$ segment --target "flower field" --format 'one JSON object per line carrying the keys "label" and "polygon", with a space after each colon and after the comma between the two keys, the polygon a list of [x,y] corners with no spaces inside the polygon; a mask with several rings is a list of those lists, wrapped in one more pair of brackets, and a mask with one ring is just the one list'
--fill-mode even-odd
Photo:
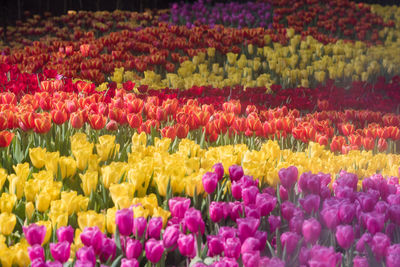
{"label": "flower field", "polygon": [[392,267],[400,265],[400,7],[371,5],[348,1],[270,0],[245,3],[235,2],[214,3],[207,0],[172,5],[168,10],[149,10],[143,13],[117,10],[113,12],[70,11],[62,16],[34,15],[0,33],[7,39],[0,42],[0,266],[55,266],[142,266],[233,267],[324,266]]}

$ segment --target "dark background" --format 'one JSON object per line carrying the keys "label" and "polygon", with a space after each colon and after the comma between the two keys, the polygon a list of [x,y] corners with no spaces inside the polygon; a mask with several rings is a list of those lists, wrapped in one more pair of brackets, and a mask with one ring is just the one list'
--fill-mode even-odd
{"label": "dark background", "polygon": [[[59,15],[64,14],[69,10],[87,10],[89,11],[104,10],[112,11],[118,9],[136,11],[143,11],[147,8],[154,9],[161,9],[168,8],[172,3],[181,1],[175,0],[0,0],[1,5],[0,7],[2,19],[0,21],[3,24],[10,25],[14,24],[16,20],[24,20],[24,11],[29,10],[31,14],[42,14],[47,11],[52,13],[54,15]],[[368,0],[358,1],[355,2],[376,3],[384,5],[391,5],[398,4],[400,0]],[[226,0],[220,0],[217,2],[231,2]],[[183,2],[194,2],[194,0],[186,0]]]}

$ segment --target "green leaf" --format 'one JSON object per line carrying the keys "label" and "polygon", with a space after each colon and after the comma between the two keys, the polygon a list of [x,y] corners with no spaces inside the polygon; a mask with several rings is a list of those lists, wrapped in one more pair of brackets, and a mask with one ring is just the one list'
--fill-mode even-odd
{"label": "green leaf", "polygon": [[123,257],[122,253],[121,255],[116,258],[112,264],[111,267],[116,267],[121,265],[120,263]]}
{"label": "green leaf", "polygon": [[116,225],[116,228],[114,236],[115,241],[117,249],[120,251],[122,251],[121,244],[120,235],[118,227],[118,225]]}

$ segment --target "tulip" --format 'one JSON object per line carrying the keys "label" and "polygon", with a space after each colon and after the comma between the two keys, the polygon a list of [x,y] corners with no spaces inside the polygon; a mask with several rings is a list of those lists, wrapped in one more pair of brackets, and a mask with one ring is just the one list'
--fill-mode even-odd
{"label": "tulip", "polygon": [[171,225],[166,228],[162,238],[164,247],[165,248],[171,251],[176,249],[177,245],[177,241],[179,237],[179,232],[180,234],[179,227],[176,225]]}
{"label": "tulip", "polygon": [[300,242],[301,237],[296,233],[294,232],[286,232],[282,234],[280,238],[282,245],[283,248],[286,249],[286,253],[289,254],[293,253],[297,247],[299,242]]}
{"label": "tulip", "polygon": [[241,243],[239,239],[234,237],[235,238],[227,238],[224,244],[224,255],[227,257],[233,258],[237,260],[240,256],[241,247]]}
{"label": "tulip", "polygon": [[395,244],[387,248],[386,262],[386,266],[388,267],[392,267],[399,266],[400,262],[400,246],[399,244]]}
{"label": "tulip", "polygon": [[231,185],[231,189],[232,195],[236,200],[241,200],[242,198],[242,188],[243,186],[241,182],[237,182],[233,181]]}
{"label": "tulip", "polygon": [[100,258],[101,262],[106,262],[110,260],[112,261],[115,258],[116,254],[116,245],[114,241],[114,239],[108,238],[103,238],[103,241],[101,245],[102,247],[100,255]]}
{"label": "tulip", "polygon": [[[92,246],[88,247],[85,246],[81,248],[76,252],[76,258],[79,260],[76,262],[81,261],[81,264],[83,264],[83,262],[88,262],[90,263],[92,267],[95,266],[96,260],[96,256]],[[85,265],[80,265],[83,266],[87,266]],[[77,266],[78,264],[74,265]]]}
{"label": "tulip", "polygon": [[64,263],[69,260],[70,254],[70,248],[71,244],[67,241],[62,241],[64,242],[55,243],[51,243],[50,246],[50,250],[54,260]]}
{"label": "tulip", "polygon": [[241,249],[242,256],[245,253],[254,253],[258,251],[259,252],[260,245],[260,241],[256,238],[252,237],[248,237],[242,244]]}
{"label": "tulip", "polygon": [[224,174],[224,168],[222,164],[223,163],[216,163],[218,164],[214,164],[212,168],[217,175],[218,182],[219,180],[220,182],[223,178]]}
{"label": "tulip", "polygon": [[297,182],[298,176],[298,171],[296,167],[295,166],[291,166],[287,168],[282,168],[278,173],[281,184],[288,190],[290,190],[295,183]]}
{"label": "tulip", "polygon": [[178,242],[179,251],[182,255],[187,257],[192,258],[195,256],[196,252],[195,242],[195,238],[193,234],[191,234],[187,235],[181,234],[178,239],[177,244]]}
{"label": "tulip", "polygon": [[289,227],[290,231],[295,232],[299,234],[303,233],[302,232],[302,226],[304,221],[304,217],[303,217],[302,213],[299,213],[291,218],[289,222]]}
{"label": "tulip", "polygon": [[163,246],[162,241],[157,241],[156,239],[152,238],[148,240],[147,239],[145,246],[145,251],[147,259],[154,264],[160,261],[164,251],[164,247]]}
{"label": "tulip", "polygon": [[98,254],[100,253],[102,249],[103,239],[106,238],[104,234],[100,231],[98,227],[89,227],[84,229],[84,231],[80,234],[80,238],[82,242],[85,246],[92,246],[94,250],[95,253]]}
{"label": "tulip", "polygon": [[238,181],[242,178],[244,174],[243,169],[241,166],[237,165],[233,165],[229,167],[229,173],[231,181]]}
{"label": "tulip", "polygon": [[260,224],[260,220],[259,219],[251,218],[242,218],[236,220],[238,227],[238,233],[241,241],[243,241],[250,237],[254,236]]}
{"label": "tulip", "polygon": [[[259,266],[260,262],[260,253],[259,251],[256,251],[249,253],[250,252],[242,253],[243,267]],[[270,266],[269,264],[268,266]]]}
{"label": "tulip", "polygon": [[147,220],[143,217],[136,217],[138,218],[134,218],[133,231],[133,232],[136,237],[137,238],[141,238],[145,232],[147,224]]}
{"label": "tulip", "polygon": [[208,237],[207,235],[208,256],[213,257],[221,254],[224,250],[224,245],[222,240],[219,236],[215,236],[209,235]]}
{"label": "tulip", "polygon": [[204,191],[208,193],[208,194],[212,194],[215,190],[217,186],[218,182],[218,177],[216,173],[210,172],[208,172],[204,174],[202,178],[203,188],[204,186]]}
{"label": "tulip", "polygon": [[163,221],[161,217],[154,217],[150,219],[147,226],[147,234],[148,238],[160,239],[160,236],[163,225]]}
{"label": "tulip", "polygon": [[46,232],[46,227],[42,225],[43,226],[40,226],[36,224],[32,224],[27,227],[23,227],[23,231],[26,239],[28,241],[29,245],[33,246],[37,244],[38,245],[42,245],[43,242],[45,238]]}
{"label": "tulip", "polygon": [[123,258],[125,259],[122,259],[121,263],[121,267],[139,267],[139,262],[135,259],[129,259]]}
{"label": "tulip", "polygon": [[185,212],[189,209],[191,202],[189,198],[178,197],[174,197],[174,198],[169,199],[168,203],[169,207],[169,209],[171,212],[171,216],[173,217],[184,218]]}
{"label": "tulip", "polygon": [[58,125],[61,125],[67,121],[68,117],[68,115],[66,111],[62,109],[55,109],[51,111],[51,114],[53,122]]}
{"label": "tulip", "polygon": [[71,126],[75,129],[81,129],[85,122],[84,117],[82,112],[78,111],[79,112],[75,112],[71,113],[70,118],[70,122]]}
{"label": "tulip", "polygon": [[259,194],[259,190],[258,187],[254,186],[249,186],[251,187],[243,188],[242,191],[242,195],[243,201],[245,205],[255,204],[257,195]]}
{"label": "tulip", "polygon": [[340,205],[338,215],[340,220],[342,224],[351,224],[355,216],[356,212],[356,208],[354,204],[348,203],[344,203]]}
{"label": "tulip", "polygon": [[367,258],[359,256],[358,254],[355,258],[354,256],[353,263],[353,267],[369,267],[369,264]]}
{"label": "tulip", "polygon": [[367,230],[373,235],[378,232],[381,232],[383,229],[385,225],[385,215],[383,214],[379,214],[372,212],[374,213],[368,213],[363,217]]}
{"label": "tulip", "polygon": [[200,211],[193,208],[191,208],[185,212],[184,221],[185,225],[188,229],[190,231],[193,233],[199,233],[203,234],[205,229],[205,224],[202,218],[201,212]]}
{"label": "tulip", "polygon": [[71,227],[73,226],[63,226],[65,227],[60,227],[57,231],[57,236],[58,242],[61,242],[66,241],[70,243],[73,243],[74,237],[74,228]]}
{"label": "tulip", "polygon": [[115,222],[121,235],[126,236],[128,236],[133,233],[132,232],[134,222],[133,213],[132,209],[123,209],[117,211],[115,217]]}
{"label": "tulip", "polygon": [[103,129],[106,124],[107,120],[107,118],[102,115],[96,114],[90,114],[88,118],[89,123],[93,130],[99,130]]}
{"label": "tulip", "polygon": [[268,216],[275,208],[277,200],[276,197],[274,197],[269,194],[265,193],[260,193],[262,194],[257,194],[256,199],[256,206],[260,211],[261,216]]}
{"label": "tulip", "polygon": [[39,259],[43,261],[45,260],[45,256],[44,249],[41,245],[37,244],[34,245],[28,248],[28,254],[31,261],[34,261],[35,259]]}
{"label": "tulip", "polygon": [[283,218],[289,221],[294,215],[295,211],[296,211],[296,207],[292,202],[286,201],[281,205],[281,213]]}
{"label": "tulip", "polygon": [[385,257],[387,249],[390,245],[390,238],[386,235],[382,233],[378,232],[373,236],[371,244],[372,250],[377,260],[379,261]]}
{"label": "tulip", "polygon": [[37,147],[35,148],[30,148],[29,151],[30,161],[31,159],[32,164],[35,168],[40,169],[45,165],[45,160],[46,150],[45,148]]}
{"label": "tulip", "polygon": [[312,218],[309,219],[304,221],[302,227],[302,233],[304,237],[305,242],[312,244],[314,244],[319,238],[321,231],[321,225],[316,219]]}
{"label": "tulip", "polygon": [[303,209],[309,214],[310,214],[314,212],[318,212],[319,210],[320,202],[320,198],[318,195],[312,194],[308,194],[306,197],[299,199],[299,201]]}
{"label": "tulip", "polygon": [[334,230],[339,223],[338,209],[334,207],[330,207],[332,208],[327,208],[322,210],[321,213],[322,218],[325,224],[330,230]]}
{"label": "tulip", "polygon": [[37,133],[44,134],[50,131],[51,127],[51,119],[45,116],[40,116],[42,117],[35,118],[34,123],[35,126],[34,131]]}
{"label": "tulip", "polygon": [[348,249],[353,245],[354,239],[354,231],[352,226],[346,225],[338,225],[336,229],[336,239],[338,243],[342,248],[347,250]]}
{"label": "tulip", "polygon": [[281,220],[279,216],[270,215],[268,218],[268,221],[270,228],[271,233],[273,233],[279,228],[281,224]]}
{"label": "tulip", "polygon": [[0,147],[8,147],[13,139],[15,134],[7,131],[0,131]]}
{"label": "tulip", "polygon": [[223,208],[224,203],[218,202],[211,202],[209,208],[210,219],[214,222],[217,223],[223,218],[224,218]]}

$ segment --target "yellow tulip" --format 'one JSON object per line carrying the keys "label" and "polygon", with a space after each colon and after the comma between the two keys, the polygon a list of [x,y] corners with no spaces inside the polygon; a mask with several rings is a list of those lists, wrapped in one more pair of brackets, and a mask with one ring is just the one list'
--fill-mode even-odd
{"label": "yellow tulip", "polygon": [[35,211],[35,208],[33,203],[31,202],[27,202],[25,206],[25,211],[26,217],[29,221],[31,219]]}
{"label": "yellow tulip", "polygon": [[92,155],[93,151],[94,144],[86,141],[86,142],[81,143],[81,146],[80,146],[74,150],[72,152],[76,160],[77,168],[81,170],[85,170],[88,166],[90,157]]}
{"label": "yellow tulip", "polygon": [[29,167],[29,163],[23,163],[19,164],[15,165],[17,166],[13,166],[14,172],[15,170],[16,176],[17,176],[23,180],[26,180],[28,177],[30,172]]}
{"label": "yellow tulip", "polygon": [[79,204],[80,199],[79,199],[76,191],[72,191],[68,192],[63,191],[62,193],[61,191],[61,200],[64,201],[68,210],[68,215],[72,215],[74,212],[76,213],[80,211],[80,202]]}
{"label": "yellow tulip", "polygon": [[42,192],[38,194],[36,198],[36,209],[40,212],[44,212],[48,210],[50,206],[51,197],[50,195],[43,192]]}
{"label": "yellow tulip", "polygon": [[64,179],[67,177],[71,177],[75,175],[76,171],[77,165],[76,161],[71,157],[64,157],[64,156],[59,158],[59,165],[61,172],[61,178]]}
{"label": "yellow tulip", "polygon": [[30,148],[29,151],[30,161],[31,159],[32,164],[35,168],[40,169],[45,166],[46,158],[46,148],[37,147],[35,148]]}
{"label": "yellow tulip", "polygon": [[28,253],[28,245],[26,244],[19,243],[14,246],[14,251],[13,264],[19,266],[29,266],[30,262],[30,259]]}
{"label": "yellow tulip", "polygon": [[15,194],[3,193],[2,194],[0,198],[0,208],[1,212],[11,213],[15,204],[17,200],[17,196]]}
{"label": "yellow tulip", "polygon": [[115,216],[117,209],[118,208],[115,207],[107,209],[106,220],[106,228],[108,233],[114,234],[116,229]]}
{"label": "yellow tulip", "polygon": [[102,161],[105,161],[117,154],[118,154],[120,146],[119,144],[115,144],[115,138],[117,137],[110,135],[104,135],[99,137],[99,144],[96,144],[96,149],[97,153]]}
{"label": "yellow tulip", "polygon": [[111,184],[116,183],[118,183],[121,178],[121,177],[126,175],[127,164],[122,162],[113,162],[109,165],[101,167],[102,180],[103,184],[104,184],[105,188],[109,188]]}
{"label": "yellow tulip", "polygon": [[99,214],[92,210],[88,210],[90,211],[83,212],[79,212],[78,215],[78,224],[80,228],[82,231],[87,227],[92,227],[97,226],[103,233],[105,229],[105,217],[103,214]]}
{"label": "yellow tulip", "polygon": [[142,205],[139,204],[139,205],[133,207],[134,215],[135,218],[142,217],[147,218],[149,215],[149,210],[145,209]]}
{"label": "yellow tulip", "polygon": [[59,152],[47,152],[46,155],[45,167],[47,171],[51,171],[53,174],[57,174],[58,170],[59,162]]}
{"label": "yellow tulip", "polygon": [[0,215],[0,233],[7,236],[11,234],[13,231],[16,224],[16,217],[14,214],[6,212],[2,212]]}
{"label": "yellow tulip", "polygon": [[86,174],[79,174],[80,177],[82,182],[81,187],[84,192],[85,196],[90,196],[91,192],[95,190],[97,186],[98,182],[98,173],[97,171],[93,171],[89,170],[84,173]]}
{"label": "yellow tulip", "polygon": [[42,245],[47,244],[49,241],[51,237],[52,233],[52,225],[51,221],[39,221],[35,222],[37,225],[42,226],[42,225],[46,227],[46,233],[43,243],[42,241]]}
{"label": "yellow tulip", "polygon": [[36,181],[32,179],[25,182],[24,193],[27,202],[28,201],[34,201],[39,191],[39,183]]}
{"label": "yellow tulip", "polygon": [[24,187],[26,179],[21,178],[21,177],[14,174],[12,174],[8,176],[9,186],[9,192],[15,194],[19,200],[20,199],[21,199],[23,195],[24,191]]}
{"label": "yellow tulip", "polygon": [[1,248],[0,251],[0,258],[1,266],[4,267],[11,267],[13,263],[15,255],[14,254],[12,250],[6,247],[7,248]]}
{"label": "yellow tulip", "polygon": [[51,212],[49,215],[50,220],[53,228],[57,228],[63,227],[68,225],[68,213],[66,212],[54,212],[56,213]]}

